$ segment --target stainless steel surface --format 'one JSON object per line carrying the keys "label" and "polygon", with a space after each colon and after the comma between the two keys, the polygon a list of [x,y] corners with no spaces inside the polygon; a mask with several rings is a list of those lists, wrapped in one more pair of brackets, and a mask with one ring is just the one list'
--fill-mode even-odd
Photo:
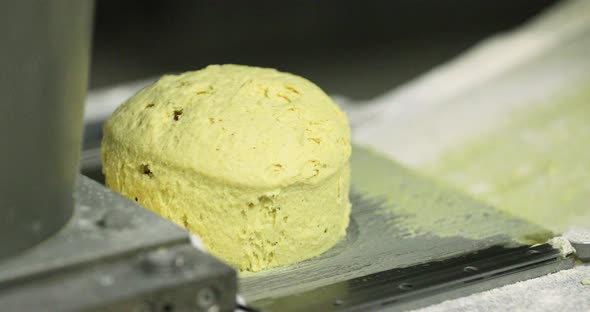
{"label": "stainless steel surface", "polygon": [[[240,276],[240,290],[248,302],[268,302],[275,298],[295,296],[330,285],[341,285],[329,289],[329,294],[320,291],[321,296],[349,296],[351,290],[339,283],[365,277],[376,273],[400,269],[480,251],[495,246],[517,247],[527,245],[516,241],[527,237],[533,240],[543,241],[550,237],[550,233],[523,220],[505,215],[489,206],[453,191],[443,188],[411,171],[360,148],[354,146],[352,162],[352,183],[357,192],[351,195],[352,215],[346,238],[334,247],[319,257],[291,265],[256,273],[243,272]],[[101,181],[99,149],[84,151],[83,164],[83,173]],[[426,218],[438,209],[444,209],[445,213],[443,218],[429,225],[424,232],[413,226],[409,220],[416,216]],[[374,178],[392,181],[390,191],[397,195],[388,199],[386,193],[372,192],[367,183],[374,183]],[[527,271],[510,279],[519,280],[556,268],[547,266],[542,270]],[[477,237],[470,237],[464,228],[466,223],[476,224]],[[386,163],[385,168],[377,164]],[[409,210],[403,206],[415,207]]]}
{"label": "stainless steel surface", "polygon": [[275,298],[269,298],[252,303],[265,311],[298,311],[302,310],[331,311],[403,310],[414,309],[513,283],[571,268],[574,264],[574,257],[562,258],[560,251],[547,244],[531,247],[509,248],[495,247],[441,261],[436,261],[401,269],[394,269],[336,283],[294,295]]}
{"label": "stainless steel surface", "polygon": [[73,207],[72,195],[78,168],[78,160],[82,131],[83,104],[87,83],[93,0],[72,1],[58,0],[45,1],[37,0],[9,0],[0,2],[0,36],[2,40],[0,52],[0,146],[0,212],[0,259],[31,246],[48,237],[62,227],[71,216]]}
{"label": "stainless steel surface", "polygon": [[590,262],[590,242],[571,242],[572,246],[576,249],[576,255],[581,261],[586,262]]}
{"label": "stainless steel surface", "polygon": [[[386,160],[380,156],[355,147],[352,154],[352,184],[359,193],[351,195],[352,206],[351,225],[346,239],[319,257],[291,265],[258,273],[241,275],[240,288],[246,299],[252,301],[297,294],[308,290],[375,273],[444,259],[496,246],[514,247],[527,244],[522,240],[526,238],[542,242],[548,239],[551,233],[526,221],[506,215],[487,205],[449,189],[444,188],[393,162]],[[421,231],[410,222],[414,218],[427,219],[438,211],[445,211],[437,222],[428,223],[426,231]],[[381,194],[381,201],[378,192],[371,192],[370,182],[378,186],[388,182],[390,189]],[[466,233],[468,225],[476,225],[472,234]],[[396,196],[390,196],[386,199],[387,191]],[[339,290],[347,293],[347,288]]]}
{"label": "stainless steel surface", "polygon": [[584,262],[590,262],[590,229],[578,228],[572,228],[564,233],[563,235],[570,243],[575,250],[576,257]]}
{"label": "stainless steel surface", "polygon": [[59,233],[35,247],[0,262],[0,306],[3,311],[74,311],[85,310],[108,311],[230,311],[235,306],[236,283],[236,272],[228,266],[210,256],[199,251],[191,245],[187,232],[86,177],[79,176],[77,190],[77,202],[73,217]]}

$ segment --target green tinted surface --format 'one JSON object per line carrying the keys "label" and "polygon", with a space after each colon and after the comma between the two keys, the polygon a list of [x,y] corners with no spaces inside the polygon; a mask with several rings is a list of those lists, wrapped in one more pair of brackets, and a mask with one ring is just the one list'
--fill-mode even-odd
{"label": "green tinted surface", "polygon": [[486,135],[451,152],[434,165],[424,170],[429,174],[441,179],[508,213],[530,220],[556,232],[560,232],[571,226],[590,226],[590,81],[586,81],[555,97],[537,105],[529,105],[526,111],[507,117],[507,122],[501,128]]}
{"label": "green tinted surface", "polygon": [[421,176],[397,163],[366,149],[360,148],[354,148],[352,156],[352,177],[353,189],[367,196],[383,198],[388,204],[386,210],[381,212],[384,220],[395,214],[395,226],[403,228],[409,236],[430,235],[440,237],[461,237],[474,240],[483,240],[500,235],[520,243],[538,243],[543,242],[551,236],[550,232],[538,226],[518,218],[512,217],[482,202],[451,188]]}

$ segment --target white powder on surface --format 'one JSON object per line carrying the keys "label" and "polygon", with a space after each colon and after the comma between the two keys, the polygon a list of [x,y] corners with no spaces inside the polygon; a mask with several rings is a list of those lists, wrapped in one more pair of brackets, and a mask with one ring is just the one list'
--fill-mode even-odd
{"label": "white powder on surface", "polygon": [[572,228],[563,233],[563,236],[571,242],[576,243],[590,243],[590,229],[576,228]]}
{"label": "white powder on surface", "polygon": [[571,245],[570,241],[566,238],[561,236],[550,239],[548,242],[553,248],[560,250],[560,255],[564,258],[568,255],[576,252],[575,248]]}
{"label": "white powder on surface", "polygon": [[590,287],[582,282],[590,277],[590,265],[584,265],[568,270],[561,271],[553,274],[505,286],[454,300],[450,300],[414,311],[425,312],[460,311],[590,311]]}

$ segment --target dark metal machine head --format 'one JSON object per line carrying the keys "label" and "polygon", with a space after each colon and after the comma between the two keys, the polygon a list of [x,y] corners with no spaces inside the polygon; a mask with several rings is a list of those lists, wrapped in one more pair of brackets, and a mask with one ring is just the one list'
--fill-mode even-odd
{"label": "dark metal machine head", "polygon": [[90,0],[74,1],[57,0],[53,1],[10,0],[0,2],[1,73],[0,78],[0,219],[0,306],[7,311],[73,311],[88,310],[111,311],[229,311],[234,309],[237,283],[235,270],[193,247],[185,231],[90,180],[79,175],[79,159],[83,126],[83,106],[86,93],[94,2]]}

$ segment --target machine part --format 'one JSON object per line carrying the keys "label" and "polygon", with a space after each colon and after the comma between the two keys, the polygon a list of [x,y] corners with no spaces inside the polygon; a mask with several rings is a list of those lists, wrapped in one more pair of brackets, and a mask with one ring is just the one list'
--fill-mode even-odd
{"label": "machine part", "polygon": [[568,239],[572,246],[576,251],[576,257],[584,262],[590,262],[590,229],[572,228],[564,233],[563,236]]}
{"label": "machine part", "polygon": [[267,311],[298,311],[302,310],[319,311],[363,311],[387,309],[405,310],[424,307],[432,304],[536,277],[573,267],[574,257],[562,258],[560,251],[547,244],[531,247],[504,248],[498,246],[461,256],[440,261],[432,262],[401,269],[394,269],[336,283],[297,294],[276,298],[267,298],[253,303],[253,305]]}
{"label": "machine part", "polygon": [[576,252],[575,248],[572,245],[567,239],[561,236],[557,236],[548,240],[547,243],[551,245],[554,248],[560,251],[561,256],[565,258],[565,257]]}
{"label": "machine part", "polygon": [[74,204],[72,196],[77,173],[83,126],[83,105],[87,84],[93,10],[93,0],[73,1],[57,0],[53,1],[9,0],[0,3],[0,36],[2,40],[2,48],[0,84],[0,144],[2,152],[0,167],[0,208],[2,215],[0,222],[0,259],[32,246],[45,239],[65,225],[71,216]]}
{"label": "machine part", "polygon": [[576,250],[576,255],[581,261],[586,262],[590,262],[590,242],[572,242],[572,248],[573,246]]}
{"label": "machine part", "polygon": [[171,223],[87,178],[80,175],[77,188],[77,202],[72,219],[62,230],[36,247],[0,262],[0,306],[7,311],[77,311],[81,310],[98,311],[227,311],[234,310],[237,284],[236,272],[228,266],[192,246],[187,232]]}

